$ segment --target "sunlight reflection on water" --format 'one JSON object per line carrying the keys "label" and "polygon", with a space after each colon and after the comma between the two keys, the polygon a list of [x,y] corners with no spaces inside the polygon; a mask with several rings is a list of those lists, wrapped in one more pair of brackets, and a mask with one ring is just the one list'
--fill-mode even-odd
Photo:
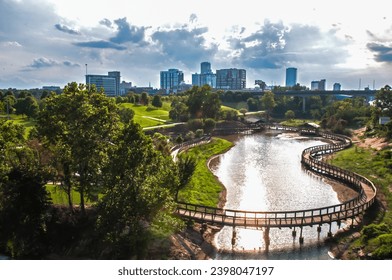
{"label": "sunlight reflection on water", "polygon": [[[261,211],[296,210],[322,207],[340,203],[332,187],[319,178],[304,170],[301,165],[300,158],[302,151],[307,147],[324,144],[323,142],[314,139],[300,140],[294,138],[289,134],[268,135],[264,134],[257,134],[239,138],[232,149],[220,157],[220,161],[214,172],[225,186],[227,190],[227,200],[225,208],[230,209]],[[233,228],[225,227],[217,234],[215,239],[218,249],[227,253],[218,254],[217,258],[257,258],[310,259],[326,258],[327,249],[323,242],[329,230],[329,225],[323,225],[319,235],[315,227],[303,227],[304,246],[300,246],[298,241],[299,229],[297,229],[297,237],[293,240],[292,229],[286,228],[279,229],[271,228],[269,233],[270,239],[269,254],[266,255],[263,237],[263,231],[238,228],[234,229],[236,233],[235,245],[232,245]],[[332,224],[332,232],[337,231],[337,226]],[[242,255],[242,251],[248,253]]]}

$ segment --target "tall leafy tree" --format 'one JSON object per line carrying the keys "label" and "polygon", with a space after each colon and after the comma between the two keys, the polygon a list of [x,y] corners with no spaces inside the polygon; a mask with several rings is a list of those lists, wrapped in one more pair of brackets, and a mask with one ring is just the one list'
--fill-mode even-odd
{"label": "tall leafy tree", "polygon": [[14,258],[19,259],[31,259],[40,258],[44,252],[45,216],[50,203],[49,197],[45,187],[45,181],[41,171],[38,169],[29,167],[28,165],[19,165],[13,168],[4,176],[0,176],[0,250],[7,252]]}
{"label": "tall leafy tree", "polygon": [[275,96],[273,92],[265,92],[263,96],[261,97],[261,101],[263,105],[266,110],[267,114],[267,121],[269,121],[270,115],[273,109],[276,105],[276,103],[274,97]]}
{"label": "tall leafy tree", "polygon": [[178,194],[180,190],[186,187],[189,183],[196,168],[196,160],[193,158],[189,156],[180,156],[179,158],[178,156],[178,161],[176,162],[178,170],[179,170],[179,183],[177,189],[176,187],[175,199],[177,202],[178,198]]}
{"label": "tall leafy tree", "polygon": [[139,126],[132,122],[123,128],[120,134],[114,141],[115,147],[109,154],[109,160],[103,171],[105,186],[103,197],[98,206],[98,215],[97,231],[102,234],[103,246],[111,248],[111,257],[118,258],[128,258],[132,256],[139,257],[147,241],[150,225],[155,222],[162,212],[171,212],[174,193],[178,185],[178,179],[175,166],[170,156],[165,156],[155,148],[151,139],[144,134]]}
{"label": "tall leafy tree", "polygon": [[54,150],[62,167],[63,179],[69,195],[72,185],[75,185],[77,190],[80,194],[81,208],[84,213],[86,196],[93,197],[99,190],[99,185],[97,181],[103,164],[108,161],[107,152],[112,146],[111,141],[117,131],[119,120],[117,112],[117,108],[114,100],[107,97],[102,93],[97,93],[93,86],[88,90],[84,84],[70,83],[64,89],[64,93],[59,95],[53,95],[45,99],[45,106],[38,116],[38,132]]}

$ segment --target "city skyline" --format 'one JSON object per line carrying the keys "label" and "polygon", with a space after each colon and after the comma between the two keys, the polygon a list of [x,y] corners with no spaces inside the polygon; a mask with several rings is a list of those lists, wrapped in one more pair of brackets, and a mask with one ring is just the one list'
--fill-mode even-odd
{"label": "city skyline", "polygon": [[392,82],[390,75],[392,68],[392,22],[385,7],[389,5],[386,0],[377,0],[366,6],[332,0],[322,4],[309,0],[289,1],[276,0],[271,3],[262,3],[258,1],[245,0],[235,5],[224,5],[218,1],[189,1],[186,5],[180,0],[154,1],[148,0],[135,4],[130,1],[114,0],[110,2],[95,1],[57,0],[0,0],[0,88],[34,88],[50,85],[63,86],[70,81],[85,82],[85,63],[89,66],[88,74],[99,74],[114,70],[122,72],[122,80],[131,82],[136,86],[150,85],[159,89],[160,70],[176,68],[184,72],[184,82],[192,84],[192,74],[199,71],[201,62],[208,61],[213,65],[213,69],[238,68],[247,70],[247,87],[252,88],[255,80],[263,80],[269,85],[285,85],[285,68],[294,67],[298,69],[297,82],[308,87],[313,80],[327,79],[327,90],[335,83],[340,83],[343,89],[357,89],[375,85],[377,89]]}

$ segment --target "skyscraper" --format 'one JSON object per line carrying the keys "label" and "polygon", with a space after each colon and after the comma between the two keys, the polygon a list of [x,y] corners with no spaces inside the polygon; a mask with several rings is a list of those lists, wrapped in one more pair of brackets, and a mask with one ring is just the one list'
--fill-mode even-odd
{"label": "skyscraper", "polygon": [[296,85],[297,83],[297,68],[296,68],[291,67],[286,69],[286,87],[292,87]]}
{"label": "skyscraper", "polygon": [[211,66],[212,65],[208,62],[202,62],[201,65],[201,74],[208,74],[212,73]]}
{"label": "skyscraper", "polygon": [[221,89],[240,90],[246,88],[246,70],[242,69],[230,68],[232,69],[225,69],[217,70],[216,75],[216,88]]}
{"label": "skyscraper", "polygon": [[211,69],[211,64],[208,62],[202,62],[201,65],[201,72],[200,74],[194,73],[196,74],[192,74],[192,85],[197,86],[209,85],[210,87],[215,88],[216,86],[216,74],[213,73]]}
{"label": "skyscraper", "polygon": [[109,96],[119,96],[120,94],[120,82],[121,76],[119,71],[111,71],[113,72],[108,72],[108,75],[91,75],[93,74],[86,75],[86,85],[95,85],[97,89],[98,90],[99,90],[103,89],[105,94]]}
{"label": "skyscraper", "polygon": [[167,71],[161,71],[160,74],[160,88],[165,90],[167,92],[165,93],[176,92],[178,88],[178,87],[184,80],[184,76],[183,72],[177,69],[170,69]]}

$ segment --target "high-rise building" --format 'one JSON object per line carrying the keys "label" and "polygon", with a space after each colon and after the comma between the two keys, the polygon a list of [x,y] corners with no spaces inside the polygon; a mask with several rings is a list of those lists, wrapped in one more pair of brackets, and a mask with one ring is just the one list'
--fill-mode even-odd
{"label": "high-rise building", "polygon": [[235,90],[240,90],[246,88],[246,70],[242,69],[230,68],[232,69],[225,69],[217,70],[216,75],[216,88],[220,89]]}
{"label": "high-rise building", "polygon": [[296,85],[297,83],[297,68],[296,68],[291,67],[286,69],[286,87],[292,87]]}
{"label": "high-rise building", "polygon": [[202,62],[201,65],[201,74],[208,74],[212,73],[211,66],[212,65],[208,62]]}
{"label": "high-rise building", "polygon": [[327,80],[323,79],[319,81],[312,81],[311,84],[311,90],[316,90],[325,91],[326,89],[326,81]]}
{"label": "high-rise building", "polygon": [[216,86],[216,74],[213,73],[211,69],[211,64],[208,62],[202,62],[201,65],[201,72],[200,74],[194,73],[196,74],[192,74],[192,85],[195,86],[199,86],[208,85],[213,88],[217,87]]}
{"label": "high-rise building", "polygon": [[94,75],[90,74],[86,75],[86,85],[95,85],[97,89],[98,90],[99,90],[103,89],[105,94],[109,96],[119,96],[120,94],[120,82],[121,76],[119,71],[111,71],[113,72],[108,72],[108,75]]}
{"label": "high-rise building", "polygon": [[341,89],[341,84],[339,83],[334,83],[333,88],[334,91],[340,91]]}
{"label": "high-rise building", "polygon": [[183,81],[184,83],[184,76],[183,72],[177,69],[170,69],[167,71],[161,71],[160,74],[160,88],[166,91],[166,93],[176,93],[178,89],[178,87]]}

